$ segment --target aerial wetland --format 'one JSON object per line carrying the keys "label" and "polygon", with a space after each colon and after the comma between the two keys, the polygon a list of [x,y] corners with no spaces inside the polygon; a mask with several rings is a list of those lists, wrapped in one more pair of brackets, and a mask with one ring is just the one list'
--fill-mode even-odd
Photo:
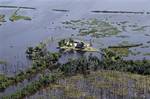
{"label": "aerial wetland", "polygon": [[150,99],[150,19],[150,2],[147,0],[102,0],[57,0],[0,0],[0,99]]}

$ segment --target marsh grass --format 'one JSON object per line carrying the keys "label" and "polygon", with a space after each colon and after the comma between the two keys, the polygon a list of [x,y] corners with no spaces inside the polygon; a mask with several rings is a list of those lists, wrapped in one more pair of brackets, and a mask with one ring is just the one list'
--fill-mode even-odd
{"label": "marsh grass", "polygon": [[64,12],[69,12],[69,10],[59,9],[52,9],[52,11]]}
{"label": "marsh grass", "polygon": [[20,10],[20,8],[16,10],[9,19],[10,21],[15,22],[13,21],[24,20],[31,20],[31,18],[27,16],[18,15],[18,11]]}
{"label": "marsh grass", "polygon": [[0,24],[1,26],[3,22],[7,22],[5,20],[5,15],[0,14]]}
{"label": "marsh grass", "polygon": [[[57,61],[60,56],[60,54],[56,53],[50,53],[46,51],[48,50],[39,50],[41,49],[45,49],[45,44],[43,45],[44,44],[41,44],[37,45],[34,49],[33,47],[34,51],[33,49],[30,53],[26,54],[31,57],[32,57],[31,60],[33,59],[33,63],[31,67],[32,68],[27,69],[26,71],[22,71],[19,73],[14,77],[10,77],[10,78],[6,80],[2,80],[0,84],[0,89],[4,89],[3,90],[7,88],[8,86],[16,84],[23,81],[23,80],[28,79],[33,77],[40,72],[41,72],[48,68],[48,69],[52,69],[57,68]],[[35,51],[36,53],[37,54],[32,53]],[[26,50],[29,51],[29,49]],[[36,49],[36,51],[34,50]]]}
{"label": "marsh grass", "polygon": [[[116,71],[104,70],[100,70],[98,71],[92,72],[87,76],[86,77],[81,74],[78,74],[74,76],[68,77],[63,78],[58,80],[56,85],[54,84],[51,85],[49,89],[49,90],[53,90],[54,89],[57,91],[61,90],[64,93],[60,95],[63,97],[72,98],[79,99],[82,97],[88,97],[92,99],[96,99],[99,97],[103,97],[103,95],[106,91],[107,91],[115,97],[115,96],[125,98],[123,99],[134,98],[140,97],[142,98],[141,94],[143,95],[148,94],[148,90],[149,86],[146,85],[150,84],[148,76],[142,76],[137,74],[125,73]],[[98,89],[102,91],[98,94],[96,94]],[[50,96],[56,96],[52,92]],[[132,81],[133,81],[130,86],[129,82]],[[147,82],[147,84],[141,83],[143,82]],[[86,82],[87,83],[83,83],[82,81]],[[43,90],[40,91],[44,91],[44,88]],[[108,96],[111,97],[111,96],[112,95]],[[103,94],[101,94],[102,92]],[[66,98],[62,98],[64,99]],[[147,91],[144,91],[145,90]],[[59,97],[59,94],[58,95]]]}
{"label": "marsh grass", "polygon": [[8,83],[12,83],[14,81],[10,78],[12,77],[8,77],[4,75],[0,74],[0,91],[2,91],[10,84]]}
{"label": "marsh grass", "polygon": [[31,20],[31,18],[27,16],[23,16],[15,14],[14,14],[10,17],[10,21],[11,21],[15,22],[13,21],[24,20]]}
{"label": "marsh grass", "polygon": [[25,97],[35,93],[36,92],[42,88],[47,87],[45,86],[49,86],[49,84],[54,83],[55,83],[58,78],[62,77],[62,74],[57,72],[57,74],[53,73],[51,73],[48,75],[41,75],[40,79],[37,81],[35,81],[23,88],[23,89],[16,92],[14,94],[2,97],[2,99],[20,99],[25,98]]}
{"label": "marsh grass", "polygon": [[145,53],[142,55],[146,56],[150,56],[150,53]]}
{"label": "marsh grass", "polygon": [[78,98],[82,96],[83,94],[84,93],[80,91],[72,85],[67,84],[67,85],[64,90],[65,97],[66,96],[67,96],[71,98]]}
{"label": "marsh grass", "polygon": [[98,37],[103,37],[116,35],[121,32],[119,29],[108,22],[103,21],[96,19],[89,19],[85,20],[74,20],[63,22],[61,23],[64,24],[66,28],[77,29],[79,33],[78,35],[81,36],[85,36],[89,35],[93,37],[100,38]]}
{"label": "marsh grass", "polygon": [[36,8],[31,7],[27,7],[15,6],[6,6],[2,5],[4,6],[0,5],[0,8],[18,8],[27,9],[31,9],[35,10]]}
{"label": "marsh grass", "polygon": [[0,60],[0,64],[3,65],[7,65],[9,63],[6,61]]}
{"label": "marsh grass", "polygon": [[142,32],[146,30],[146,28],[149,28],[150,26],[142,26],[138,27],[131,30],[136,31]]}
{"label": "marsh grass", "polygon": [[115,52],[119,55],[124,56],[128,56],[129,55],[131,51],[130,52],[129,48],[110,48],[111,50]]}
{"label": "marsh grass", "polygon": [[[102,52],[102,60],[101,60],[97,57],[90,54],[89,56],[85,57],[81,57],[77,59],[71,59],[67,62],[63,64],[59,64],[57,60],[60,58],[59,53],[51,53],[46,51],[48,50],[45,50],[45,45],[41,44],[41,45],[35,47],[35,48],[31,47],[27,49],[27,55],[31,57],[30,60],[35,62],[34,67],[25,72],[22,72],[14,78],[10,80],[6,78],[6,82],[1,82],[1,83],[4,87],[1,88],[6,88],[10,85],[14,83],[14,81],[17,83],[29,77],[34,74],[36,75],[37,70],[38,68],[38,71],[49,68],[50,64],[55,63],[58,63],[56,69],[52,67],[51,72],[53,73],[53,71],[57,70],[54,74],[56,76],[42,75],[41,77],[38,81],[34,81],[33,83],[26,86],[23,89],[16,92],[8,96],[7,96],[3,98],[10,99],[8,98],[13,97],[16,99],[23,98],[27,96],[29,96],[35,93],[39,90],[41,89],[49,86],[54,88],[55,89],[63,90],[64,94],[64,96],[66,96],[70,98],[76,98],[85,97],[85,95],[92,96],[96,97],[96,91],[94,90],[98,89],[102,91],[107,90],[107,92],[112,94],[115,95],[124,97],[129,95],[130,91],[127,89],[133,89],[135,90],[130,93],[134,93],[137,94],[142,93],[143,95],[143,90],[145,90],[144,93],[146,93],[150,90],[149,87],[150,84],[148,76],[144,76],[138,75],[136,74],[148,75],[150,74],[150,70],[149,66],[150,62],[148,60],[136,61],[124,61],[122,57],[122,55],[118,55],[115,50],[114,52],[110,49],[103,49]],[[89,82],[95,92],[91,95],[89,95],[89,91],[91,87],[87,88],[88,92],[85,91],[84,86],[82,90],[79,87],[80,83],[85,84],[82,80]],[[55,83],[59,84],[56,82],[61,79],[67,79],[66,84],[60,84],[56,86],[51,86],[51,84]],[[133,75],[131,73],[138,73]],[[10,84],[9,81],[13,81]],[[133,96],[135,95],[130,95]]]}

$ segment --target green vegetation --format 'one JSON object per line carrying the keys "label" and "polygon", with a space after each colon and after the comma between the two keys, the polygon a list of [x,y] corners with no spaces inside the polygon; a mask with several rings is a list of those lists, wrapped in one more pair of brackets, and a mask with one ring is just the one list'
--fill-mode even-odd
{"label": "green vegetation", "polygon": [[59,9],[52,9],[52,11],[64,12],[69,12],[69,10]]}
{"label": "green vegetation", "polygon": [[[24,7],[10,6],[0,6],[0,7],[9,8],[19,8],[10,16],[9,20],[15,22],[13,21],[24,20],[31,20],[31,18],[27,16],[18,15],[18,11],[21,9],[34,9],[36,8]],[[6,22],[5,17],[5,15],[0,14],[0,25],[4,22]]]}
{"label": "green vegetation", "polygon": [[113,70],[128,72],[135,73],[139,74],[148,75],[150,74],[150,69],[149,64],[150,66],[150,61],[148,60],[143,59],[142,61],[136,60],[138,61],[128,60],[126,61],[122,59],[122,56],[121,56],[116,55],[116,53],[110,50],[106,49],[103,51],[105,53],[103,57],[103,60],[106,60],[102,63],[105,63],[100,65],[104,68],[102,69]]}
{"label": "green vegetation", "polygon": [[108,70],[113,70],[127,72],[135,73],[145,75],[149,75],[150,73],[150,69],[149,64],[150,66],[150,61],[148,60],[135,61],[131,60],[123,60],[122,56],[115,53],[113,50],[109,49],[103,49],[103,51],[102,60],[101,60],[94,56],[91,56],[91,55],[87,58],[88,57],[83,57],[73,60],[71,60],[67,63],[62,65],[60,68],[65,74],[69,75],[73,75],[77,73],[87,74],[90,72],[88,71],[101,69]]}
{"label": "green vegetation", "polygon": [[144,56],[150,56],[150,53],[144,53]]}
{"label": "green vegetation", "polygon": [[22,16],[17,14],[17,13],[20,9],[20,8],[16,10],[9,19],[9,20],[15,22],[13,21],[24,20],[31,20],[31,18],[27,16]]}
{"label": "green vegetation", "polygon": [[107,48],[105,49],[113,51],[116,55],[118,55],[122,57],[128,57],[130,55],[135,55],[133,56],[141,54],[141,52],[133,51],[129,48],[132,48],[142,46],[144,45],[141,43],[133,44],[135,43],[130,43],[126,41],[121,42],[120,44],[112,46],[110,46]]}
{"label": "green vegetation", "polygon": [[127,48],[138,47],[143,45],[143,43],[131,43],[128,41],[122,41],[122,42],[117,45],[119,46],[109,46],[109,48]]}
{"label": "green vegetation", "polygon": [[0,64],[5,65],[9,64],[5,61],[1,60],[0,60]]}
{"label": "green vegetation", "polygon": [[5,15],[1,15],[0,13],[0,26],[4,21],[5,23]]}
{"label": "green vegetation", "polygon": [[[118,53],[121,51],[118,51],[117,53],[116,49],[110,48],[106,48],[102,50],[102,57],[100,60],[98,57],[94,56],[91,53],[89,56],[85,56],[75,59],[69,59],[68,62],[64,63],[65,64],[60,64],[58,60],[60,58],[60,54],[58,53],[51,53],[47,51],[46,44],[40,43],[39,45],[33,48],[34,47],[29,47],[26,52],[27,56],[33,63],[32,67],[26,71],[20,73],[14,77],[8,78],[4,76],[1,76],[1,80],[0,87],[1,90],[4,89],[13,84],[17,84],[17,83],[29,78],[30,78],[35,75],[39,72],[42,71],[47,68],[51,70],[52,71],[48,74],[40,76],[42,77],[37,81],[35,81],[27,86],[21,90],[15,93],[8,96],[3,97],[4,99],[8,99],[11,97],[15,98],[13,99],[18,99],[23,98],[32,94],[36,92],[42,88],[46,87],[50,84],[54,83],[59,79],[63,77],[69,77],[74,76],[78,74],[83,74],[85,78],[86,77],[90,77],[89,76],[93,71],[102,70],[113,70],[123,72],[127,72],[145,75],[150,75],[150,69],[149,64],[150,66],[150,61],[146,60],[138,61],[127,60],[123,60],[123,55]],[[83,96],[84,93],[81,92],[71,86],[69,89],[64,88],[65,95],[69,96],[70,97],[78,97]],[[108,73],[106,77],[104,74],[102,77],[111,81],[115,81],[115,83],[119,82],[123,83],[123,84],[128,82],[125,80],[121,80],[119,75],[112,75],[110,74],[108,78]],[[97,82],[92,82],[93,86],[97,88],[113,88],[114,85],[109,82],[107,84],[104,79],[104,81],[102,81],[97,84]],[[118,89],[114,90],[110,90],[113,94],[124,95],[128,94],[127,89],[127,88],[122,87],[122,90]],[[139,90],[140,87],[135,87]],[[127,54],[125,50],[125,53],[123,50],[123,53]],[[54,72],[55,76],[52,76]],[[53,71],[57,70],[56,71],[56,72]]]}
{"label": "green vegetation", "polygon": [[[51,69],[56,68],[57,66],[57,61],[60,56],[60,54],[58,53],[51,53],[46,50],[45,48],[46,47],[45,44],[41,43],[39,45],[32,49],[34,50],[26,55],[29,56],[30,56],[33,61],[33,63],[31,67],[32,68],[27,69],[29,70],[23,71],[21,72],[14,77],[12,77],[6,80],[2,81],[1,81],[0,85],[0,89],[4,89],[11,85],[15,84],[22,81],[26,79],[28,79],[32,77],[38,73],[48,68]],[[27,51],[28,52],[30,48],[28,48]],[[41,49],[45,49],[45,50],[39,50]]]}
{"label": "green vegetation", "polygon": [[62,39],[62,40],[58,42],[59,47],[68,46],[68,47],[75,46],[73,45],[74,43],[73,39],[69,38],[70,39]]}
{"label": "green vegetation", "polygon": [[89,35],[93,37],[98,37],[96,38],[100,37],[104,37],[109,36],[116,35],[121,31],[116,27],[115,27],[109,23],[107,22],[96,19],[90,19],[86,20],[74,20],[63,22],[61,23],[64,24],[66,28],[77,29],[78,29],[79,33],[80,36],[84,36]]}
{"label": "green vegetation", "polygon": [[109,48],[129,48],[134,47],[138,47],[144,45],[141,43],[139,44],[124,44],[126,45],[122,44],[124,45],[120,44],[119,46],[109,46]]}
{"label": "green vegetation", "polygon": [[89,44],[85,42],[79,40],[75,40],[70,38],[68,39],[62,39],[62,40],[58,42],[59,47],[58,48],[62,51],[67,51],[65,52],[70,51],[75,51],[90,52],[97,52],[99,51],[95,48],[94,48]]}
{"label": "green vegetation", "polygon": [[129,48],[112,48],[114,47],[110,48],[109,49],[121,56],[128,56],[129,55],[131,51],[130,52]]}
{"label": "green vegetation", "polygon": [[33,60],[33,62],[39,61],[42,60],[42,61],[45,60],[56,62],[57,62],[59,58],[61,55],[60,53],[52,53],[48,51],[47,52],[46,44],[44,43],[40,43],[40,44],[35,47],[36,48],[30,47],[26,50],[27,57],[32,60]]}
{"label": "green vegetation", "polygon": [[27,9],[31,9],[35,10],[36,8],[31,7],[27,7],[15,6],[3,6],[5,5],[2,6],[1,4],[0,8],[16,8]]}
{"label": "green vegetation", "polygon": [[140,26],[142,27],[138,27],[134,29],[132,30],[134,31],[146,31],[144,30],[150,26]]}
{"label": "green vegetation", "polygon": [[129,14],[144,14],[144,12],[139,12],[127,11],[110,11],[104,10],[102,11],[98,10],[94,10],[96,11],[92,11],[90,12],[97,13],[117,13],[126,14],[124,13]]}
{"label": "green vegetation", "polygon": [[117,26],[121,28],[121,30],[127,32],[131,32],[132,30],[133,33],[138,32],[143,32],[147,30],[150,26],[148,25],[143,25],[145,26],[135,23],[131,23],[127,21],[123,21],[125,22],[116,23]]}
{"label": "green vegetation", "polygon": [[0,22],[4,22],[5,20],[4,21],[5,15],[0,15]]}
{"label": "green vegetation", "polygon": [[14,21],[23,20],[31,20],[31,18],[27,16],[22,16],[20,15],[14,14],[10,17],[10,21]]}
{"label": "green vegetation", "polygon": [[[126,95],[130,92],[129,91],[128,89],[130,88],[135,90],[135,92],[138,92],[136,93],[143,91],[141,90],[145,90],[147,86],[147,91],[149,91],[150,89],[149,90],[150,86],[150,81],[149,76],[143,76],[135,74],[127,73],[120,72],[116,71],[110,71],[102,70],[100,71],[94,72],[89,75],[88,78],[90,81],[95,82],[96,86],[98,83],[98,81],[95,81],[95,78],[103,78],[105,83],[107,81],[108,84],[111,85],[109,88],[112,93],[113,91],[113,94],[119,95],[121,96]],[[130,81],[135,81],[135,82],[131,83],[135,85],[131,87],[131,85],[128,85],[129,80]],[[119,87],[113,86],[114,84],[117,85],[121,86]],[[103,88],[103,87],[104,86],[100,87]]]}
{"label": "green vegetation", "polygon": [[69,84],[65,87],[64,88],[64,92],[65,96],[67,96],[71,98],[78,98],[82,96],[84,94],[81,92],[76,88],[72,85],[70,84]]}
{"label": "green vegetation", "polygon": [[65,74],[63,75],[74,75],[78,73],[86,75],[90,73],[90,70],[97,70],[99,66],[99,64],[101,64],[99,59],[96,57],[91,55],[87,58],[88,57],[83,57],[76,59],[72,60],[74,59],[69,60],[69,62],[67,62],[67,63],[60,66],[60,70]]}
{"label": "green vegetation", "polygon": [[[87,96],[90,99],[97,99],[97,97],[100,97],[104,95],[101,93],[105,92],[107,91],[112,94],[116,96],[120,96],[126,99],[125,97],[128,96],[130,97],[129,93],[132,93],[137,95],[133,95],[134,98],[140,97],[140,93],[144,90],[146,91],[145,93],[146,95],[146,92],[149,92],[150,85],[150,81],[149,76],[143,76],[135,74],[120,72],[116,71],[104,70],[98,70],[100,71],[91,72],[88,76],[84,76],[80,74],[74,75],[76,76],[66,77],[64,78],[59,80],[58,83],[52,85],[52,87],[45,89],[44,91],[44,89],[40,91],[41,93],[46,91],[48,89],[48,93],[50,89],[51,90],[60,91],[63,93],[60,95],[66,98],[72,98],[79,99],[82,97],[86,98],[84,99],[88,99]],[[48,95],[51,97],[55,96],[55,93],[52,93]],[[103,92],[98,94],[97,94],[97,90],[101,90]],[[130,85],[129,82],[132,82]],[[132,97],[132,95],[130,96]]]}
{"label": "green vegetation", "polygon": [[58,73],[51,73],[48,75],[41,75],[40,79],[37,81],[35,81],[25,87],[21,90],[20,90],[13,94],[9,96],[4,96],[3,99],[22,99],[26,96],[28,96],[36,92],[42,88],[47,87],[45,86],[49,86],[49,84],[54,83],[55,83],[57,79],[62,77],[63,75],[62,76],[61,72],[56,72]]}
{"label": "green vegetation", "polygon": [[0,89],[1,91],[4,90],[8,85],[10,81],[11,83],[11,78],[10,77],[6,77],[5,75],[0,74]]}

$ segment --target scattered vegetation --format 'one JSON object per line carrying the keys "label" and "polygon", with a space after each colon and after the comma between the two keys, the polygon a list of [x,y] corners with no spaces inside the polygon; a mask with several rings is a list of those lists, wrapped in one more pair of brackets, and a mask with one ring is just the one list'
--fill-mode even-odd
{"label": "scattered vegetation", "polygon": [[11,78],[10,77],[6,77],[5,75],[0,74],[0,91],[1,91],[5,90],[3,89],[7,87],[9,83],[7,83],[11,81]]}
{"label": "scattered vegetation", "polygon": [[60,70],[66,75],[74,75],[78,73],[80,73],[86,75],[90,73],[90,70],[97,70],[98,66],[99,68],[100,60],[96,57],[91,55],[87,58],[88,57],[82,57],[74,60],[72,59],[68,60],[70,61],[60,66]]}
{"label": "scattered vegetation", "polygon": [[[57,68],[57,62],[60,56],[60,54],[58,53],[51,53],[45,49],[45,44],[41,43],[40,44],[31,50],[31,47],[27,49],[27,55],[33,62],[32,66],[28,70],[24,71],[21,72],[14,77],[12,77],[6,80],[2,81],[1,81],[0,85],[0,89],[4,89],[3,90],[7,88],[9,86],[17,83],[22,81],[26,79],[28,79],[35,75],[41,71],[42,71],[48,68],[51,69]],[[46,50],[43,50],[44,49]]]}
{"label": "scattered vegetation", "polygon": [[127,32],[131,32],[132,30],[133,33],[138,32],[143,32],[147,30],[150,26],[148,25],[143,25],[145,26],[135,23],[131,23],[127,21],[118,23],[115,24],[123,30],[121,31]]}
{"label": "scattered vegetation", "polygon": [[132,30],[134,31],[145,31],[146,28],[150,27],[150,26],[140,26],[142,27],[138,27],[134,29]]}
{"label": "scattered vegetation", "polygon": [[107,48],[109,49],[121,56],[125,56],[125,57],[129,55],[131,52],[129,49],[130,48],[123,48],[119,47],[121,48],[117,48],[113,47],[115,48],[112,47],[111,48]]}
{"label": "scattered vegetation", "polygon": [[[43,75],[36,81],[26,86],[22,89],[10,95],[2,97],[5,99],[20,99],[30,95],[45,87],[50,86],[50,84],[54,83],[63,76],[74,76],[77,74],[84,74],[84,79],[90,79],[91,84],[95,87],[101,89],[116,88],[116,90],[110,89],[110,93],[119,95],[119,96],[128,94],[128,88],[124,87],[124,85],[129,83],[129,81],[137,81],[134,87],[141,91],[146,87],[140,86],[141,82],[145,85],[148,85],[148,89],[149,91],[149,79],[145,83],[145,76],[129,75],[131,73],[146,75],[150,75],[150,61],[144,59],[141,61],[123,60],[123,56],[127,56],[130,53],[129,48],[134,47],[138,47],[144,44],[132,44],[115,46],[111,46],[102,50],[102,55],[99,55],[103,58],[99,59],[98,57],[92,55],[88,56],[84,56],[77,59],[71,59],[67,62],[63,64],[59,64],[59,59],[61,55],[60,53],[52,53],[48,51],[45,44],[42,43],[35,47],[29,47],[26,51],[27,56],[33,63],[31,67],[25,71],[21,72],[14,77],[7,77],[3,75],[0,75],[0,90],[4,90],[9,86],[21,82],[26,79],[28,79],[40,72],[48,68],[48,69],[52,70],[51,73]],[[74,20],[63,22],[66,28],[77,29],[80,33],[77,35],[84,36],[100,37],[104,37],[116,35],[120,33],[119,29],[110,23],[96,19],[85,19],[83,20]],[[73,88],[77,86],[69,86],[64,88],[64,92],[68,97],[73,98],[80,97],[86,94],[77,88]],[[23,7],[9,6],[0,6],[0,7],[13,8],[19,8],[19,9],[14,12],[10,18],[11,21],[26,20],[31,20],[31,17],[26,16],[17,15],[20,8],[31,9],[36,9],[34,8]],[[124,12],[118,11],[120,12],[106,11],[94,11],[92,12],[99,13],[132,13],[139,14],[143,12]],[[127,26],[133,28],[132,31],[139,31],[144,30],[149,26],[143,26],[139,28],[137,25]],[[91,81],[90,76],[94,72],[92,71],[103,70],[98,73],[95,72],[94,78],[100,74],[100,79],[103,81],[93,81],[99,78],[95,78]],[[5,21],[5,15],[0,15],[0,24]],[[60,47],[66,45],[65,39],[58,43]],[[120,72],[131,72],[124,77],[128,78],[124,79]],[[68,12],[70,10],[53,9],[53,11]],[[125,26],[121,28],[125,31],[126,27],[125,24],[128,22],[121,22]],[[3,61],[0,61],[0,64],[7,64]],[[82,76],[75,79],[81,80]],[[58,70],[55,74],[53,70]],[[112,70],[116,70],[112,74]],[[122,38],[126,38],[123,35]],[[147,52],[145,55],[149,55]],[[142,79],[140,83],[139,79]],[[88,98],[96,97],[92,96]],[[71,46],[70,44],[66,46]],[[123,87],[118,87],[119,85]],[[74,41],[69,40],[72,42]]]}
{"label": "scattered vegetation", "polygon": [[64,92],[65,96],[67,96],[71,98],[79,98],[84,94],[81,92],[76,88],[70,84],[70,86],[68,83],[67,87],[64,88]]}
{"label": "scattered vegetation", "polygon": [[7,96],[5,96],[1,99],[21,99],[25,98],[25,97],[30,95],[36,92],[42,88],[47,87],[45,86],[49,86],[49,84],[54,83],[55,83],[57,79],[63,76],[61,73],[62,72],[57,72],[57,74],[55,73],[51,73],[48,75],[41,75],[40,79],[37,81],[35,81],[25,87],[21,90],[20,90],[13,94],[9,96],[10,95]]}
{"label": "scattered vegetation", "polygon": [[1,60],[0,59],[0,64],[3,65],[7,65],[8,63],[8,62]]}
{"label": "scattered vegetation", "polygon": [[141,43],[139,44],[127,44],[123,45],[121,44],[118,46],[109,46],[109,48],[129,48],[134,47],[138,47],[144,45]]}
{"label": "scattered vegetation", "polygon": [[[45,97],[49,96],[49,98],[51,98],[55,96],[56,98],[61,97],[66,99],[71,98],[80,99],[81,97],[87,99],[96,99],[104,96],[105,97],[112,97],[110,98],[118,97],[126,99],[130,98],[128,97],[135,98],[140,97],[140,99],[143,99],[147,93],[148,95],[149,93],[150,81],[149,76],[143,76],[135,74],[121,72],[115,71],[105,70],[101,70],[99,71],[91,72],[88,76],[84,76],[80,74],[70,77],[66,77],[57,81],[57,83],[52,85],[52,87],[41,90],[39,93],[44,93],[45,96],[43,97],[43,94],[38,94],[38,96],[36,96],[37,94],[32,97],[32,96],[28,98],[33,98],[40,97],[45,98]],[[55,92],[61,92],[61,94],[59,93],[57,93],[57,97]],[[46,94],[43,92],[47,91],[47,93]],[[107,94],[107,96],[104,95]],[[144,93],[143,91],[144,89]],[[88,97],[90,98],[87,98]]]}
{"label": "scattered vegetation", "polygon": [[125,11],[104,11],[94,10],[96,11],[92,11],[90,12],[97,13],[115,13],[128,14],[144,14],[144,12],[137,12]]}
{"label": "scattered vegetation", "polygon": [[[2,76],[1,78],[0,89],[4,89],[8,87],[8,86],[22,81],[31,77],[37,73],[38,72],[51,67],[51,71],[57,70],[57,72],[55,72],[55,76],[47,75],[42,76],[38,81],[33,82],[33,83],[26,86],[26,87],[19,91],[9,96],[3,97],[4,99],[8,99],[12,97],[16,99],[23,98],[32,94],[36,92],[40,89],[45,87],[51,83],[55,82],[55,81],[63,76],[73,76],[79,74],[83,74],[86,78],[92,71],[103,70],[114,70],[122,72],[128,72],[145,75],[149,75],[150,73],[150,69],[149,64],[150,66],[150,61],[146,60],[139,61],[127,60],[123,60],[123,59],[122,55],[110,48],[106,48],[102,50],[102,57],[100,60],[98,57],[94,56],[91,54],[88,56],[84,56],[77,59],[69,59],[68,62],[64,63],[65,64],[60,64],[58,60],[60,58],[60,54],[58,53],[51,53],[46,49],[46,45],[42,43],[39,44],[39,45],[34,48],[33,47],[29,47],[26,52],[28,58],[33,61],[33,64],[31,68],[26,71],[20,73],[14,77],[13,78],[9,78]],[[109,83],[105,83],[105,85],[103,81],[97,85],[97,83],[95,87],[96,87],[102,88],[102,84],[104,89],[105,88],[115,86]],[[121,91],[125,94],[121,94],[126,96],[126,88],[123,88],[123,90],[115,90],[110,91],[115,94],[121,95],[119,91]],[[77,92],[75,88],[71,90],[75,90],[75,93],[68,93],[68,95],[73,95],[71,96],[76,97],[76,95],[82,96],[82,95],[79,90]],[[65,91],[68,92],[69,88]],[[57,76],[60,74],[61,72],[61,76]],[[118,81],[121,82],[121,80]]]}
{"label": "scattered vegetation", "polygon": [[17,14],[17,13],[20,9],[20,8],[16,10],[9,19],[9,20],[15,22],[13,21],[24,20],[31,20],[31,18],[27,16],[22,16]]}
{"label": "scattered vegetation", "polygon": [[105,49],[109,50],[109,49],[115,53],[117,55],[124,57],[128,57],[130,55],[135,55],[133,56],[138,55],[142,52],[137,52],[130,49],[131,48],[142,46],[143,46],[143,43],[135,44],[131,44],[125,41],[123,41],[123,42],[117,45],[111,46],[110,46],[107,48]]}
{"label": "scattered vegetation", "polygon": [[144,56],[150,56],[150,53],[144,53]]}
{"label": "scattered vegetation", "polygon": [[52,9],[52,11],[64,12],[69,12],[69,10],[57,9]]}
{"label": "scattered vegetation", "polygon": [[75,73],[89,74],[89,71],[94,70],[102,69],[107,70],[115,70],[119,71],[135,73],[145,75],[149,75],[150,73],[150,69],[149,64],[150,66],[150,61],[148,60],[142,59],[144,60],[138,61],[140,60],[135,61],[131,60],[123,60],[123,57],[120,55],[116,54],[113,50],[109,49],[103,49],[103,51],[102,60],[101,60],[98,58],[94,56],[90,56],[87,58],[88,57],[83,57],[73,60],[69,60],[69,62],[65,64],[64,64],[60,67],[61,69],[65,74],[72,75],[77,74]]}
{"label": "scattered vegetation", "polygon": [[4,21],[5,23],[5,15],[0,15],[0,26]]}
{"label": "scattered vegetation", "polygon": [[121,31],[116,27],[115,27],[109,23],[107,22],[96,19],[91,19],[87,20],[74,20],[63,22],[62,22],[65,26],[66,28],[77,29],[78,29],[80,37],[81,36],[91,35],[93,37],[104,37],[109,36],[116,35]]}
{"label": "scattered vegetation", "polygon": [[35,10],[37,8],[30,7],[26,7],[14,6],[2,6],[1,4],[0,8],[18,8],[27,9],[31,9]]}
{"label": "scattered vegetation", "polygon": [[143,45],[143,43],[139,43],[135,44],[134,43],[130,43],[127,41],[122,41],[122,42],[115,46],[109,46],[109,48],[127,48],[138,47]]}
{"label": "scattered vegetation", "polygon": [[[150,67],[149,69],[150,61],[148,60],[146,60],[144,59],[140,61],[139,60],[135,61],[131,60],[124,60],[123,61],[122,56],[120,56],[116,55],[113,51],[109,50],[105,50],[107,51],[103,50],[105,51],[103,52],[108,54],[104,54],[104,60],[106,60],[103,65],[104,65],[104,69],[112,70],[116,70],[121,71],[134,73],[146,75],[149,75],[150,73]],[[114,61],[115,60],[117,61]]]}
{"label": "scattered vegetation", "polygon": [[59,47],[68,46],[69,47],[74,46],[74,42],[73,39],[69,38],[71,39],[62,39],[62,40],[58,42]]}

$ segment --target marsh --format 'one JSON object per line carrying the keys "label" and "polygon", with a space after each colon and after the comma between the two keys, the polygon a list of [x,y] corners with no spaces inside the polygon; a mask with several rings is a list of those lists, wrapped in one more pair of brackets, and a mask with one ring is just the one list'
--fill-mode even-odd
{"label": "marsh", "polygon": [[[143,44],[139,46],[126,49],[120,48],[123,50],[118,52],[124,52],[129,55],[125,55],[124,60],[141,60],[145,59],[150,60],[150,43],[148,43],[150,40],[150,6],[150,0],[0,0],[0,61],[8,62],[5,64],[0,64],[0,74],[3,74],[7,76],[14,76],[22,71],[26,70],[31,67],[31,62],[26,56],[25,52],[27,48],[31,46],[35,46],[43,41],[48,41],[48,50],[52,52],[58,52],[57,44],[61,39],[70,38],[80,39],[81,40],[92,43],[93,47],[98,49],[107,48],[111,46],[130,45]],[[0,93],[0,97],[4,94],[11,93],[19,87],[13,87],[8,88],[5,93]],[[17,10],[17,21],[12,21],[10,20],[13,15]],[[79,56],[77,55],[69,55],[63,56],[66,57]],[[119,12],[125,11],[126,13],[116,13],[116,11]],[[128,12],[142,12],[140,13],[127,13]],[[36,9],[25,9],[28,7]],[[21,88],[25,86],[22,83]],[[24,18],[29,19],[24,21]],[[8,6],[10,7],[3,7]]]}

